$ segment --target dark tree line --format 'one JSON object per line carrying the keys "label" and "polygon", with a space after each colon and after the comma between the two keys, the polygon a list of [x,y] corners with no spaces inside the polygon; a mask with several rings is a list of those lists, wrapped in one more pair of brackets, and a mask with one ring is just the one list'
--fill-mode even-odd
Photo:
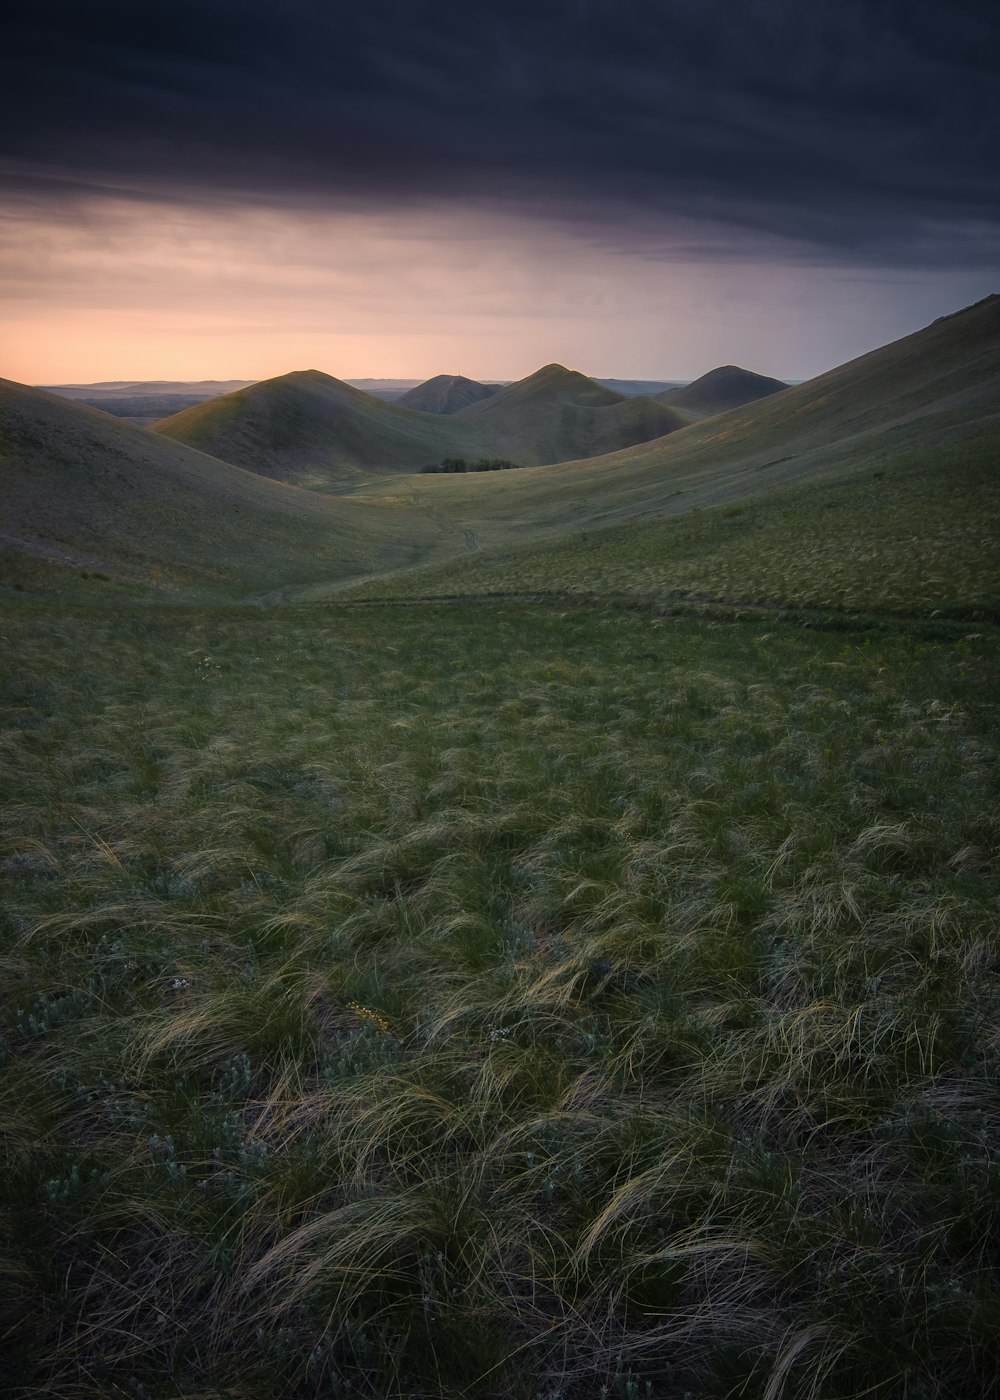
{"label": "dark tree line", "polygon": [[445,458],[438,464],[430,464],[421,468],[421,473],[456,473],[479,472],[518,469],[523,465],[503,458],[484,458],[473,461],[460,458]]}

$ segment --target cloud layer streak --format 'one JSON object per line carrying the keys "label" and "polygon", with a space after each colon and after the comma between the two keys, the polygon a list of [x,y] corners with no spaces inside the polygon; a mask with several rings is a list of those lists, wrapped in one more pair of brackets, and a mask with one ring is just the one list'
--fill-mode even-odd
{"label": "cloud layer streak", "polygon": [[51,202],[109,190],[142,198],[348,210],[478,201],[601,230],[612,222],[618,239],[649,247],[677,218],[742,239],[779,240],[829,262],[918,265],[990,262],[997,258],[1000,200],[995,164],[1000,135],[995,56],[1000,49],[1000,12],[975,0],[955,0],[948,6],[890,0],[762,0],[736,7],[727,0],[537,0],[486,7],[419,0],[372,0],[358,8],[307,0],[260,4],[258,0],[181,0],[168,8],[99,2],[16,7],[0,60],[3,164],[9,195]]}
{"label": "cloud layer streak", "polygon": [[602,375],[684,378],[731,359],[785,379],[806,377],[992,291],[1000,268],[1000,82],[1000,9],[977,0],[836,0],[507,0],[485,7],[458,0],[282,0],[184,0],[144,7],[129,0],[14,2],[0,44],[0,374],[32,382],[126,378],[257,377],[313,365],[341,375],[517,377],[553,359]]}

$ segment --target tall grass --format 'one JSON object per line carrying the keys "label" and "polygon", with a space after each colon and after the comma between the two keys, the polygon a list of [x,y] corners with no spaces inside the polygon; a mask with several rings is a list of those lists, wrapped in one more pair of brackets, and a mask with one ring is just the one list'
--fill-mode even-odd
{"label": "tall grass", "polygon": [[614,610],[512,606],[324,611],[105,613],[43,607],[4,611],[3,775],[0,1317],[10,1393],[22,1396],[490,1396],[534,1400],[658,1397],[970,1397],[992,1395],[1000,1369],[996,637],[986,626],[950,643],[906,635],[816,634],[774,623],[659,620]]}

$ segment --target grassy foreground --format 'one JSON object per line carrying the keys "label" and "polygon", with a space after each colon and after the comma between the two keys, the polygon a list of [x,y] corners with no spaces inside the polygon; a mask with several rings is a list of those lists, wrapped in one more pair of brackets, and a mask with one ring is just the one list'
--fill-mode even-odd
{"label": "grassy foreground", "polygon": [[21,1396],[494,1397],[539,1400],[988,1396],[1000,1371],[1000,1231],[997,640],[988,626],[954,638],[810,632],[764,618],[734,624],[511,604],[262,612],[89,612],[41,605],[2,612],[0,646],[20,661],[4,678],[0,773],[3,782],[0,1319],[9,1394]]}

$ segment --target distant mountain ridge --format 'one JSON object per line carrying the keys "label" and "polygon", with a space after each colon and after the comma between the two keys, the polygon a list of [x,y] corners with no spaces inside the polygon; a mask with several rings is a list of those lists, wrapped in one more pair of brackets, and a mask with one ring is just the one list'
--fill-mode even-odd
{"label": "distant mountain ridge", "polygon": [[69,384],[36,386],[47,392],[63,397],[86,401],[98,400],[102,398],[121,399],[133,396],[148,398],[158,396],[196,396],[207,397],[235,391],[254,382],[246,379],[222,380],[168,381],[161,380],[147,381],[104,381],[91,384]]}
{"label": "distant mountain ridge", "polygon": [[92,407],[140,426],[149,426],[164,417],[175,414],[214,397],[246,387],[254,381],[237,379],[225,380],[165,381],[106,381],[89,384],[69,384],[40,387],[43,391]]}
{"label": "distant mountain ridge", "polygon": [[[146,425],[211,399],[264,381],[249,379],[179,381],[155,380],[123,380],[34,386],[43,390]],[[385,378],[345,378],[342,382],[384,401],[398,403],[426,412],[450,414],[458,411],[512,383],[508,380],[477,381],[462,375],[441,375],[426,380]],[[667,391],[686,388],[686,381],[620,379],[589,376],[596,383],[624,397],[662,397]]]}

